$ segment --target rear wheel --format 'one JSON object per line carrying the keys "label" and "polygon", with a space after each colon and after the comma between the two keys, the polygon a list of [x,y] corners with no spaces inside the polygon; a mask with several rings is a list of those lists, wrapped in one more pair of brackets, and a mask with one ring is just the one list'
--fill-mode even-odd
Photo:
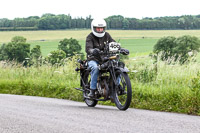
{"label": "rear wheel", "polygon": [[95,107],[98,102],[98,101],[91,99],[87,99],[86,97],[85,102],[89,107]]}
{"label": "rear wheel", "polygon": [[[87,88],[88,90],[90,87],[91,76],[90,76],[89,72],[86,72],[83,77],[85,85],[87,85],[85,87],[88,87]],[[85,98],[85,103],[90,107],[95,107],[98,102],[98,101],[93,99]],[[85,89],[84,87],[83,85],[83,91],[84,90],[86,91],[82,92],[84,93],[84,96],[88,96],[89,92],[89,91],[86,90],[86,88]]]}
{"label": "rear wheel", "polygon": [[119,80],[118,78],[119,85],[115,86],[114,84],[114,91],[113,93],[114,101],[116,105],[119,110],[124,110],[128,109],[128,108],[130,105],[132,97],[132,92],[131,83],[127,73],[125,72],[123,72],[119,70],[117,70],[116,73],[115,72],[117,78],[121,77],[120,78]]}

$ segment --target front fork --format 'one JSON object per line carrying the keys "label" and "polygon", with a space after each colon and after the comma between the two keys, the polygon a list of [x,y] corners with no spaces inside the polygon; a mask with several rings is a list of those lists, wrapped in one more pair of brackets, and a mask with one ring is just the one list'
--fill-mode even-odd
{"label": "front fork", "polygon": [[120,83],[121,79],[121,75],[120,74],[117,78],[116,76],[114,67],[113,67],[111,68],[110,69],[110,74],[113,80],[115,86],[118,86]]}
{"label": "front fork", "polygon": [[110,98],[111,96],[111,102],[114,102],[114,98],[116,86],[118,86],[120,82],[121,78],[120,77],[116,77],[115,71],[114,67],[111,67],[110,70],[110,77],[112,82],[111,87],[110,91],[111,90]]}

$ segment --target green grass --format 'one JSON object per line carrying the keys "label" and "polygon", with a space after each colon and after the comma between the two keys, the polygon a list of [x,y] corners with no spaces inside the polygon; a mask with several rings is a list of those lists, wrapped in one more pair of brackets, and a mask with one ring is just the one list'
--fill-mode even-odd
{"label": "green grass", "polygon": [[60,40],[53,40],[49,41],[33,41],[29,42],[31,45],[31,50],[34,46],[35,48],[35,45],[40,45],[42,54],[43,56],[47,56],[51,51],[57,50],[58,46]]}
{"label": "green grass", "polygon": [[[135,57],[133,61],[132,59],[126,61],[126,66],[130,69],[129,75],[132,85],[133,94],[132,101],[130,107],[145,109],[164,111],[184,113],[198,115],[200,115],[200,75],[198,75],[200,69],[200,65],[197,63],[192,63],[185,65],[180,66],[179,64],[167,65],[163,62],[158,62],[157,66],[153,62],[149,57]],[[39,67],[32,67],[24,68],[17,64],[13,63],[6,63],[0,62],[0,93],[4,93],[24,95],[28,95],[59,98],[74,100],[77,101],[82,101],[82,96],[81,92],[73,89],[80,86],[80,78],[79,73],[74,72],[76,58],[71,59],[73,60],[68,60],[64,66],[57,67],[53,67],[49,65],[43,65]],[[109,102],[101,102],[101,104],[112,105],[114,103]]]}
{"label": "green grass", "polygon": [[142,53],[148,53],[152,52],[153,48],[153,47],[156,43],[158,39],[125,39],[120,41],[122,47],[128,49],[130,51],[131,55],[132,57],[132,55],[136,55]]}
{"label": "green grass", "polygon": [[[53,30],[51,31],[0,31],[0,43],[5,43],[10,41],[12,37],[17,36],[22,36],[26,38],[27,38],[28,41],[38,41],[43,40],[47,41],[54,40],[60,40],[66,38],[74,38],[78,40],[85,40],[86,36],[92,31],[90,30]],[[117,41],[118,41],[118,39],[124,40],[125,39],[158,39],[165,36],[174,36],[176,37],[186,35],[197,36],[199,39],[200,35],[200,30],[107,30],[113,38],[114,39]]]}
{"label": "green grass", "polygon": [[[61,40],[53,40],[49,41],[33,41],[29,42],[31,45],[31,49],[36,45],[40,45],[41,47],[41,51],[43,56],[47,56],[50,52],[58,49],[58,45],[60,41]],[[85,50],[85,41],[83,40],[78,40],[78,41],[82,48],[82,51],[84,54]]]}
{"label": "green grass", "polygon": [[23,95],[43,96],[44,97],[54,97],[67,99],[71,99],[79,101],[82,99],[80,93],[78,92],[74,89],[71,89],[80,86],[79,78],[79,74],[74,71],[74,68],[77,66],[71,62],[73,61],[69,61],[65,67],[53,67],[49,65],[44,65],[40,67],[34,67],[24,68],[18,64],[14,63],[15,62],[5,63],[0,62],[0,93],[5,93]]}

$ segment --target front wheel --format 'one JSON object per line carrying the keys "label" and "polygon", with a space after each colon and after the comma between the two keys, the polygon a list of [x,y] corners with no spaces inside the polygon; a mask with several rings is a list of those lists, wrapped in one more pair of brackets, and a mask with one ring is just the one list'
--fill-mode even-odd
{"label": "front wheel", "polygon": [[113,95],[114,101],[116,105],[119,110],[124,110],[128,109],[128,108],[130,105],[132,97],[132,91],[131,84],[128,74],[125,72],[123,72],[119,70],[118,69],[115,73],[117,78],[117,82],[118,84],[117,86],[113,85],[114,86],[113,91]]}

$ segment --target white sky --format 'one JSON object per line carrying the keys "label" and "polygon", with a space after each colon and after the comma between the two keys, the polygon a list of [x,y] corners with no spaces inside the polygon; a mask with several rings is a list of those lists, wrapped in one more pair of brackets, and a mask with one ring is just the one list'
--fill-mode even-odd
{"label": "white sky", "polygon": [[125,17],[136,18],[140,19],[146,17],[153,17],[170,16],[193,15],[200,15],[200,0],[1,0],[0,5],[0,18],[4,18],[13,19],[18,17],[23,18],[21,17],[37,16],[41,17],[41,15],[47,13],[51,13],[56,15],[61,14],[70,14],[73,18],[77,17],[81,17],[85,18],[90,15],[94,18],[98,17],[105,18],[109,16],[116,15],[121,15]]}

